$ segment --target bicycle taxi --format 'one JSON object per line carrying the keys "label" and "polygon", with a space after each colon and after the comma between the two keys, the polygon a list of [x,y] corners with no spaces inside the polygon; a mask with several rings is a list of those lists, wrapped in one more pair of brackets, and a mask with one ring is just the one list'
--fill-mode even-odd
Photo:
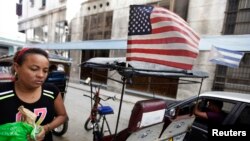
{"label": "bicycle taxi", "polygon": [[[167,100],[157,98],[152,95],[152,97],[146,100],[138,101],[135,104],[130,116],[129,120],[128,127],[118,132],[119,121],[122,108],[123,98],[125,93],[125,89],[126,85],[142,85],[135,82],[131,81],[133,77],[147,76],[162,77],[178,80],[176,83],[181,84],[196,84],[200,85],[198,95],[199,95],[202,86],[203,80],[208,77],[207,73],[200,71],[171,70],[153,70],[138,68],[132,64],[126,63],[126,57],[116,58],[97,58],[92,58],[81,64],[81,67],[84,67],[94,69],[106,69],[110,71],[116,71],[121,77],[121,79],[118,79],[108,76],[107,75],[107,79],[120,83],[122,87],[121,92],[120,98],[120,102],[116,124],[115,130],[112,134],[106,135],[103,131],[103,123],[101,123],[97,117],[100,111],[97,106],[100,101],[99,95],[100,91],[99,88],[96,92],[92,92],[92,87],[97,84],[92,81],[92,77],[106,77],[99,74],[95,74],[92,70],[90,82],[91,94],[94,93],[94,103],[91,110],[93,131],[93,141],[133,141],[137,140],[152,141],[182,141],[192,125],[195,118],[195,116],[190,114],[186,115],[178,116],[178,110],[172,112],[170,117],[166,116],[165,112],[167,107]],[[173,85],[170,83],[164,83],[158,82],[153,85]]]}
{"label": "bicycle taxi", "polygon": [[[52,83],[56,85],[60,91],[62,95],[62,96],[64,100],[67,92],[67,88],[70,75],[71,64],[72,64],[71,60],[67,58],[54,54],[49,54],[50,67],[50,71],[47,78],[46,83]],[[13,80],[13,76],[11,70],[12,65],[13,55],[5,55],[0,57],[0,75],[1,73],[0,81],[2,82],[11,81]],[[68,127],[68,122],[67,120],[64,124],[54,129],[53,132],[54,135],[59,136],[63,135],[67,131]]]}

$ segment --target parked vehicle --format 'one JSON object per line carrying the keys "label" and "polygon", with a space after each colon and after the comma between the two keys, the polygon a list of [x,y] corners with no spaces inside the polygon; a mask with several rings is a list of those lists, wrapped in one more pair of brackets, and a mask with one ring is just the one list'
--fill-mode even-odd
{"label": "parked vehicle", "polygon": [[[209,92],[206,92],[199,95],[199,97],[197,96],[192,97],[181,101],[170,104],[166,110],[166,117],[167,117],[171,119],[175,116],[178,116],[177,117],[189,114],[193,114],[193,109],[196,103],[197,102],[211,100],[215,100],[222,101],[223,103],[222,111],[225,115],[224,121],[220,124],[223,126],[224,125],[236,126],[241,125],[245,126],[250,127],[250,94],[237,93],[233,92],[217,91],[213,91]],[[197,117],[196,117],[189,132],[186,134],[184,140],[187,141],[208,141],[209,133],[209,128],[208,122],[207,120],[203,120]],[[205,105],[200,104],[198,108],[204,108]]]}
{"label": "parked vehicle", "polygon": [[[92,58],[81,64],[81,68],[82,67],[93,69],[108,70],[113,71],[112,75],[117,74],[122,75],[122,79],[113,78],[109,76],[106,78],[122,85],[121,93],[120,98],[120,103],[118,109],[117,119],[116,123],[115,132],[110,135],[103,136],[96,133],[101,130],[93,130],[93,141],[133,141],[137,140],[158,141],[163,141],[172,140],[177,141],[176,137],[186,132],[188,126],[192,125],[194,117],[192,116],[185,117],[184,119],[169,120],[165,120],[165,116],[166,106],[167,101],[157,98],[153,96],[150,99],[146,100],[137,101],[134,106],[129,119],[128,127],[118,132],[119,121],[122,108],[123,98],[125,87],[126,84],[133,85],[141,85],[143,84],[130,81],[132,77],[146,76],[163,77],[170,79],[177,80],[175,84],[200,84],[200,89],[204,78],[208,78],[207,73],[199,71],[165,70],[150,70],[138,68],[134,68],[128,64],[129,67],[126,67],[125,58],[121,57],[115,58],[103,58],[95,57],[97,58]],[[168,82],[164,83],[154,82],[146,82],[145,84],[150,83],[153,85],[169,85],[174,84]],[[177,125],[184,124],[182,130],[174,130],[178,132],[173,132],[175,127],[173,124]],[[92,71],[91,76],[91,81],[94,76],[105,77]],[[190,81],[181,78],[189,78],[198,79]],[[166,135],[164,130],[168,132]],[[92,121],[98,121],[97,119]],[[96,115],[96,111],[94,114],[93,115]]]}
{"label": "parked vehicle", "polygon": [[7,61],[8,62],[4,61],[0,61],[0,82],[3,82],[12,81],[11,67],[12,63],[11,63]]}

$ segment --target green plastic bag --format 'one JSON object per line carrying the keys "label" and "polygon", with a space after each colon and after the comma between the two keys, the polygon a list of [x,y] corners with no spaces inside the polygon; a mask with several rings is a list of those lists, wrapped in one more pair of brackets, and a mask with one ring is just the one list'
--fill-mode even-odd
{"label": "green plastic bag", "polygon": [[15,122],[13,123],[8,123],[1,125],[0,126],[0,141],[28,141],[28,135],[31,139],[35,140],[36,132],[37,134],[36,129],[31,125],[27,123],[21,122]]}

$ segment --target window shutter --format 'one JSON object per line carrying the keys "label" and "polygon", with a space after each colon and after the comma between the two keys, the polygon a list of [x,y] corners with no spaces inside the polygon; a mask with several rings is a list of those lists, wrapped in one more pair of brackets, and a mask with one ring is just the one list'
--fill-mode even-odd
{"label": "window shutter", "polygon": [[22,16],[22,4],[20,4],[16,3],[16,15],[21,16]]}

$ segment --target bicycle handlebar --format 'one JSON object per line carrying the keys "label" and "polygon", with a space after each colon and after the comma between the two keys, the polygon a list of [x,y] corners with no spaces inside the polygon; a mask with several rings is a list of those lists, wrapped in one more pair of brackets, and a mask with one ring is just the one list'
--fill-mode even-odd
{"label": "bicycle handlebar", "polygon": [[[116,100],[116,96],[112,96],[114,97],[108,96],[110,97],[104,98],[106,99],[99,97],[102,101],[106,101],[110,99],[112,99],[114,102]],[[91,96],[85,94],[82,96],[85,96],[91,98]],[[94,100],[95,96],[94,97],[93,95],[92,100]]]}

